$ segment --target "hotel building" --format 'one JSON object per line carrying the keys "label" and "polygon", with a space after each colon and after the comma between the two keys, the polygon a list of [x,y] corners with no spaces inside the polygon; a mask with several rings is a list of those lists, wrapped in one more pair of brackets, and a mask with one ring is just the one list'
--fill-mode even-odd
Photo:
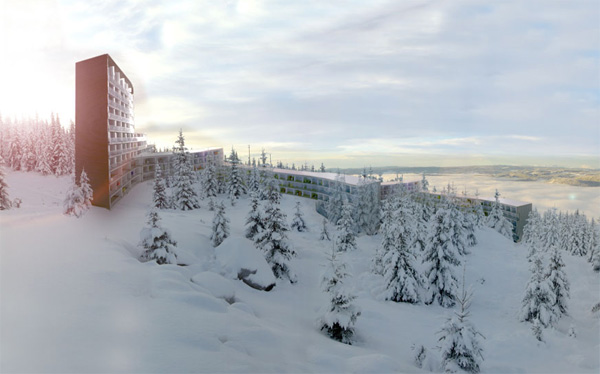
{"label": "hotel building", "polygon": [[[318,212],[325,215],[324,203],[333,192],[337,182],[338,174],[334,173],[315,172],[273,168],[268,170],[279,182],[281,193],[308,198],[316,200],[316,208]],[[500,198],[499,203],[504,215],[513,226],[513,240],[516,242],[520,241],[523,235],[523,230],[530,211],[532,210],[532,204],[525,202]],[[420,181],[402,181],[382,182],[375,180],[368,180],[367,184],[377,189],[378,197],[383,200],[396,193],[402,188],[406,191],[423,193],[420,189]],[[455,196],[462,210],[472,209],[475,204],[481,204],[485,215],[490,212],[495,202],[495,198],[461,196]],[[352,196],[358,193],[359,177],[354,175],[344,175],[338,183],[342,184],[344,193],[352,200]],[[445,196],[438,193],[425,193],[431,202],[437,203],[445,200]]]}
{"label": "hotel building", "polygon": [[[148,147],[145,135],[135,132],[134,117],[134,89],[131,81],[107,53],[96,57],[81,61],[76,63],[76,111],[75,171],[78,177],[84,168],[93,190],[93,205],[110,209],[137,183],[154,178],[155,166],[160,164],[165,174],[172,174],[172,152],[153,152],[154,147]],[[210,159],[218,165],[223,161],[223,148],[212,148],[188,153],[195,170],[203,168]]]}

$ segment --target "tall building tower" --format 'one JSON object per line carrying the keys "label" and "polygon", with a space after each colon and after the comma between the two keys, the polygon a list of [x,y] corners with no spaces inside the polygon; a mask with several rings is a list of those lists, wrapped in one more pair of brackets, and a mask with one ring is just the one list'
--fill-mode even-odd
{"label": "tall building tower", "polygon": [[78,178],[83,168],[87,172],[93,192],[93,205],[110,209],[135,184],[142,180],[142,169],[136,158],[146,146],[145,135],[135,133],[134,122],[133,85],[124,73],[107,53],[96,57],[81,61],[76,63],[76,139],[75,143],[76,174]]}

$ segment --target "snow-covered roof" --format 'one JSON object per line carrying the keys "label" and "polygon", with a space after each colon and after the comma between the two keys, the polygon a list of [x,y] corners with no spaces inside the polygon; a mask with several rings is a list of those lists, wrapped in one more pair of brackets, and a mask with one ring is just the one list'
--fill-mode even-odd
{"label": "snow-covered roof", "polygon": [[[156,152],[144,151],[139,155],[144,156],[154,156],[169,155],[173,154],[173,151],[160,152]],[[189,154],[190,153],[198,153],[210,151],[221,150],[223,149],[219,147],[209,147],[211,148],[197,149],[188,149]]]}
{"label": "snow-covered roof", "polygon": [[401,181],[390,181],[382,182],[381,185],[384,186],[400,184],[400,183],[405,184],[410,184],[417,183],[421,180],[406,180],[406,181],[399,182]]}
{"label": "snow-covered roof", "polygon": [[[319,178],[335,181],[339,173],[324,172],[320,172],[304,171],[287,169],[273,168],[272,167],[271,171],[275,173],[279,173],[291,175],[303,176]],[[353,175],[349,175],[341,174],[343,181],[347,184],[354,185],[358,185],[359,181],[359,176]]]}

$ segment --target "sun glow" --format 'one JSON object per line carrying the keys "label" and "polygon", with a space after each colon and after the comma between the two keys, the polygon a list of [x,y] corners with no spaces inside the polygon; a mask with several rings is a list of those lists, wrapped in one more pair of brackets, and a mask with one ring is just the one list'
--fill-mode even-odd
{"label": "sun glow", "polygon": [[[60,27],[56,15],[56,7],[51,3],[39,3],[32,7],[27,0],[22,2],[14,2],[2,9],[0,19],[1,51],[7,58],[0,59],[0,113],[4,117],[34,116],[38,114],[42,117],[47,117],[52,112],[59,113],[62,125],[68,125],[70,119],[74,119],[74,76],[72,72],[74,65],[67,56],[61,58],[61,53],[52,54],[53,50],[59,50],[64,47]],[[52,59],[65,59],[64,69],[55,71],[47,57],[52,55]],[[35,12],[30,10],[36,8]]]}

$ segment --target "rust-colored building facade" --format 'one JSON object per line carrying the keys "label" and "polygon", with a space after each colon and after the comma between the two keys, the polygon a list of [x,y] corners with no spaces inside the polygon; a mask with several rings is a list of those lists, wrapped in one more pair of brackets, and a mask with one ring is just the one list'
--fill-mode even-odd
{"label": "rust-colored building facade", "polygon": [[146,146],[145,135],[135,133],[133,97],[134,91],[132,83],[109,55],[105,54],[76,63],[76,139],[75,143],[76,175],[79,176],[82,170],[86,169],[93,192],[93,205],[109,209],[128,192],[133,185],[142,181],[141,169],[136,167],[136,158]]}

